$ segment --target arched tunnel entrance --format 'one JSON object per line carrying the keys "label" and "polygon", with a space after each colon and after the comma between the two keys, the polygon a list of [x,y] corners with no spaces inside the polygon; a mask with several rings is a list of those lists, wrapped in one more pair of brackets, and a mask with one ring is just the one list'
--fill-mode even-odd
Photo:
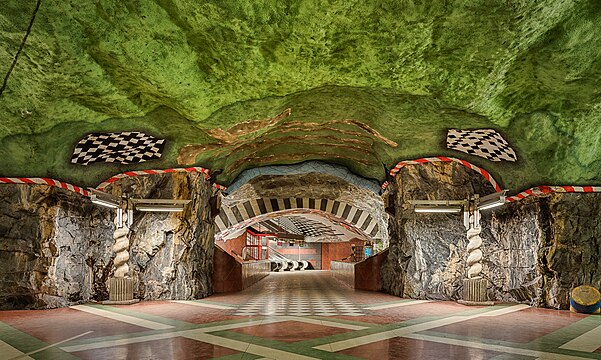
{"label": "arched tunnel entrance", "polygon": [[[221,197],[219,211],[215,218],[215,274],[214,291],[232,290],[231,283],[241,284],[246,287],[270,272],[289,272],[314,270],[331,271],[354,288],[354,281],[349,278],[349,268],[373,255],[381,253],[388,247],[388,216],[385,212],[382,198],[371,189],[359,186],[354,182],[327,173],[312,172],[299,174],[257,176],[238,186],[232,192]],[[233,272],[219,269],[220,261],[235,267],[241,262],[241,279],[224,280],[223,276],[234,276]],[[373,284],[374,290],[379,290],[380,284]]]}

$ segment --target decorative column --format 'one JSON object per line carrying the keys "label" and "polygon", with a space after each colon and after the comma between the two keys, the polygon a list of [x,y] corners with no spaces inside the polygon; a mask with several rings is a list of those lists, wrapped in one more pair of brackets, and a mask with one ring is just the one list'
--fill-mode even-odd
{"label": "decorative column", "polygon": [[473,214],[470,214],[469,227],[467,231],[467,237],[469,242],[467,248],[468,255],[467,262],[468,267],[467,276],[464,280],[463,295],[463,299],[457,302],[467,305],[491,305],[495,304],[487,299],[487,291],[488,281],[481,277],[482,267],[482,259],[483,255],[481,250],[482,240],[480,236],[481,230],[479,222],[479,210],[474,210]]}
{"label": "decorative column", "polygon": [[114,265],[115,269],[113,277],[109,279],[109,300],[102,302],[106,304],[130,304],[140,301],[137,299],[133,299],[133,279],[128,277],[129,269],[128,263],[129,259],[129,228],[127,225],[127,212],[123,212],[122,209],[117,209],[117,215],[114,222],[117,227],[113,235],[115,242],[113,249],[116,255],[114,259]]}
{"label": "decorative column", "polygon": [[[482,266],[481,262],[482,258],[482,252],[480,248],[482,244],[482,240],[479,235],[481,232],[481,228],[478,223],[477,225],[473,224],[473,220],[470,220],[470,227],[467,231],[468,244],[467,248],[468,256],[467,261],[468,267],[468,279],[472,279],[479,278],[482,271]],[[472,215],[471,218],[473,219]]]}

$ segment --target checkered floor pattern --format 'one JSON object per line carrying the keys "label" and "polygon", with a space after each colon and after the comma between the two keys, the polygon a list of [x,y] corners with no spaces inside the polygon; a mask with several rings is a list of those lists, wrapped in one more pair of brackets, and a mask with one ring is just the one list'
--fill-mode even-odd
{"label": "checkered floor pattern", "polygon": [[337,315],[356,316],[364,315],[363,311],[357,304],[345,297],[344,293],[335,288],[332,281],[324,281],[323,276],[313,276],[307,272],[296,278],[287,277],[292,280],[285,283],[278,281],[282,274],[278,273],[272,273],[262,281],[261,285],[244,304],[240,305],[234,315],[241,316],[271,315],[280,316],[333,316]]}
{"label": "checkered floor pattern", "polygon": [[301,294],[283,294],[282,298],[278,299],[268,298],[255,298],[239,308],[234,314],[238,316],[271,315],[282,316],[308,316],[312,315],[323,316],[346,315],[347,316],[360,316],[365,314],[352,302],[342,297],[331,294],[324,294],[316,292],[310,292]]}

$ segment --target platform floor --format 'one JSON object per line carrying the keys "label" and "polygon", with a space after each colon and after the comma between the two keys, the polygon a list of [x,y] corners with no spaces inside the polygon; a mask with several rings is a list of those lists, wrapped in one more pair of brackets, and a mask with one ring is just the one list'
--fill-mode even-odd
{"label": "platform floor", "polygon": [[108,306],[89,304],[51,310],[0,312],[0,359],[212,359],[437,359],[601,359],[601,317],[544,309],[536,309],[523,305],[500,305],[489,307],[468,307],[452,302],[408,300],[384,294],[350,290],[340,284],[326,270],[288,273],[274,273],[244,292],[227,295],[217,295],[196,301],[154,301],[125,306]]}

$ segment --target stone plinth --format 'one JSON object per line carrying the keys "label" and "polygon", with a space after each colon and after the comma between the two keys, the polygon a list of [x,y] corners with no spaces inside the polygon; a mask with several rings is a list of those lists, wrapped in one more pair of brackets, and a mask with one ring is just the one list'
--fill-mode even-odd
{"label": "stone plinth", "polygon": [[138,302],[139,300],[133,298],[133,279],[125,278],[116,278],[114,277],[109,279],[109,301],[103,301],[103,304],[130,304]]}
{"label": "stone plinth", "polygon": [[464,279],[463,294],[463,299],[457,301],[464,305],[494,305],[493,302],[488,300],[487,293],[488,280],[481,278],[475,278],[471,279]]}

